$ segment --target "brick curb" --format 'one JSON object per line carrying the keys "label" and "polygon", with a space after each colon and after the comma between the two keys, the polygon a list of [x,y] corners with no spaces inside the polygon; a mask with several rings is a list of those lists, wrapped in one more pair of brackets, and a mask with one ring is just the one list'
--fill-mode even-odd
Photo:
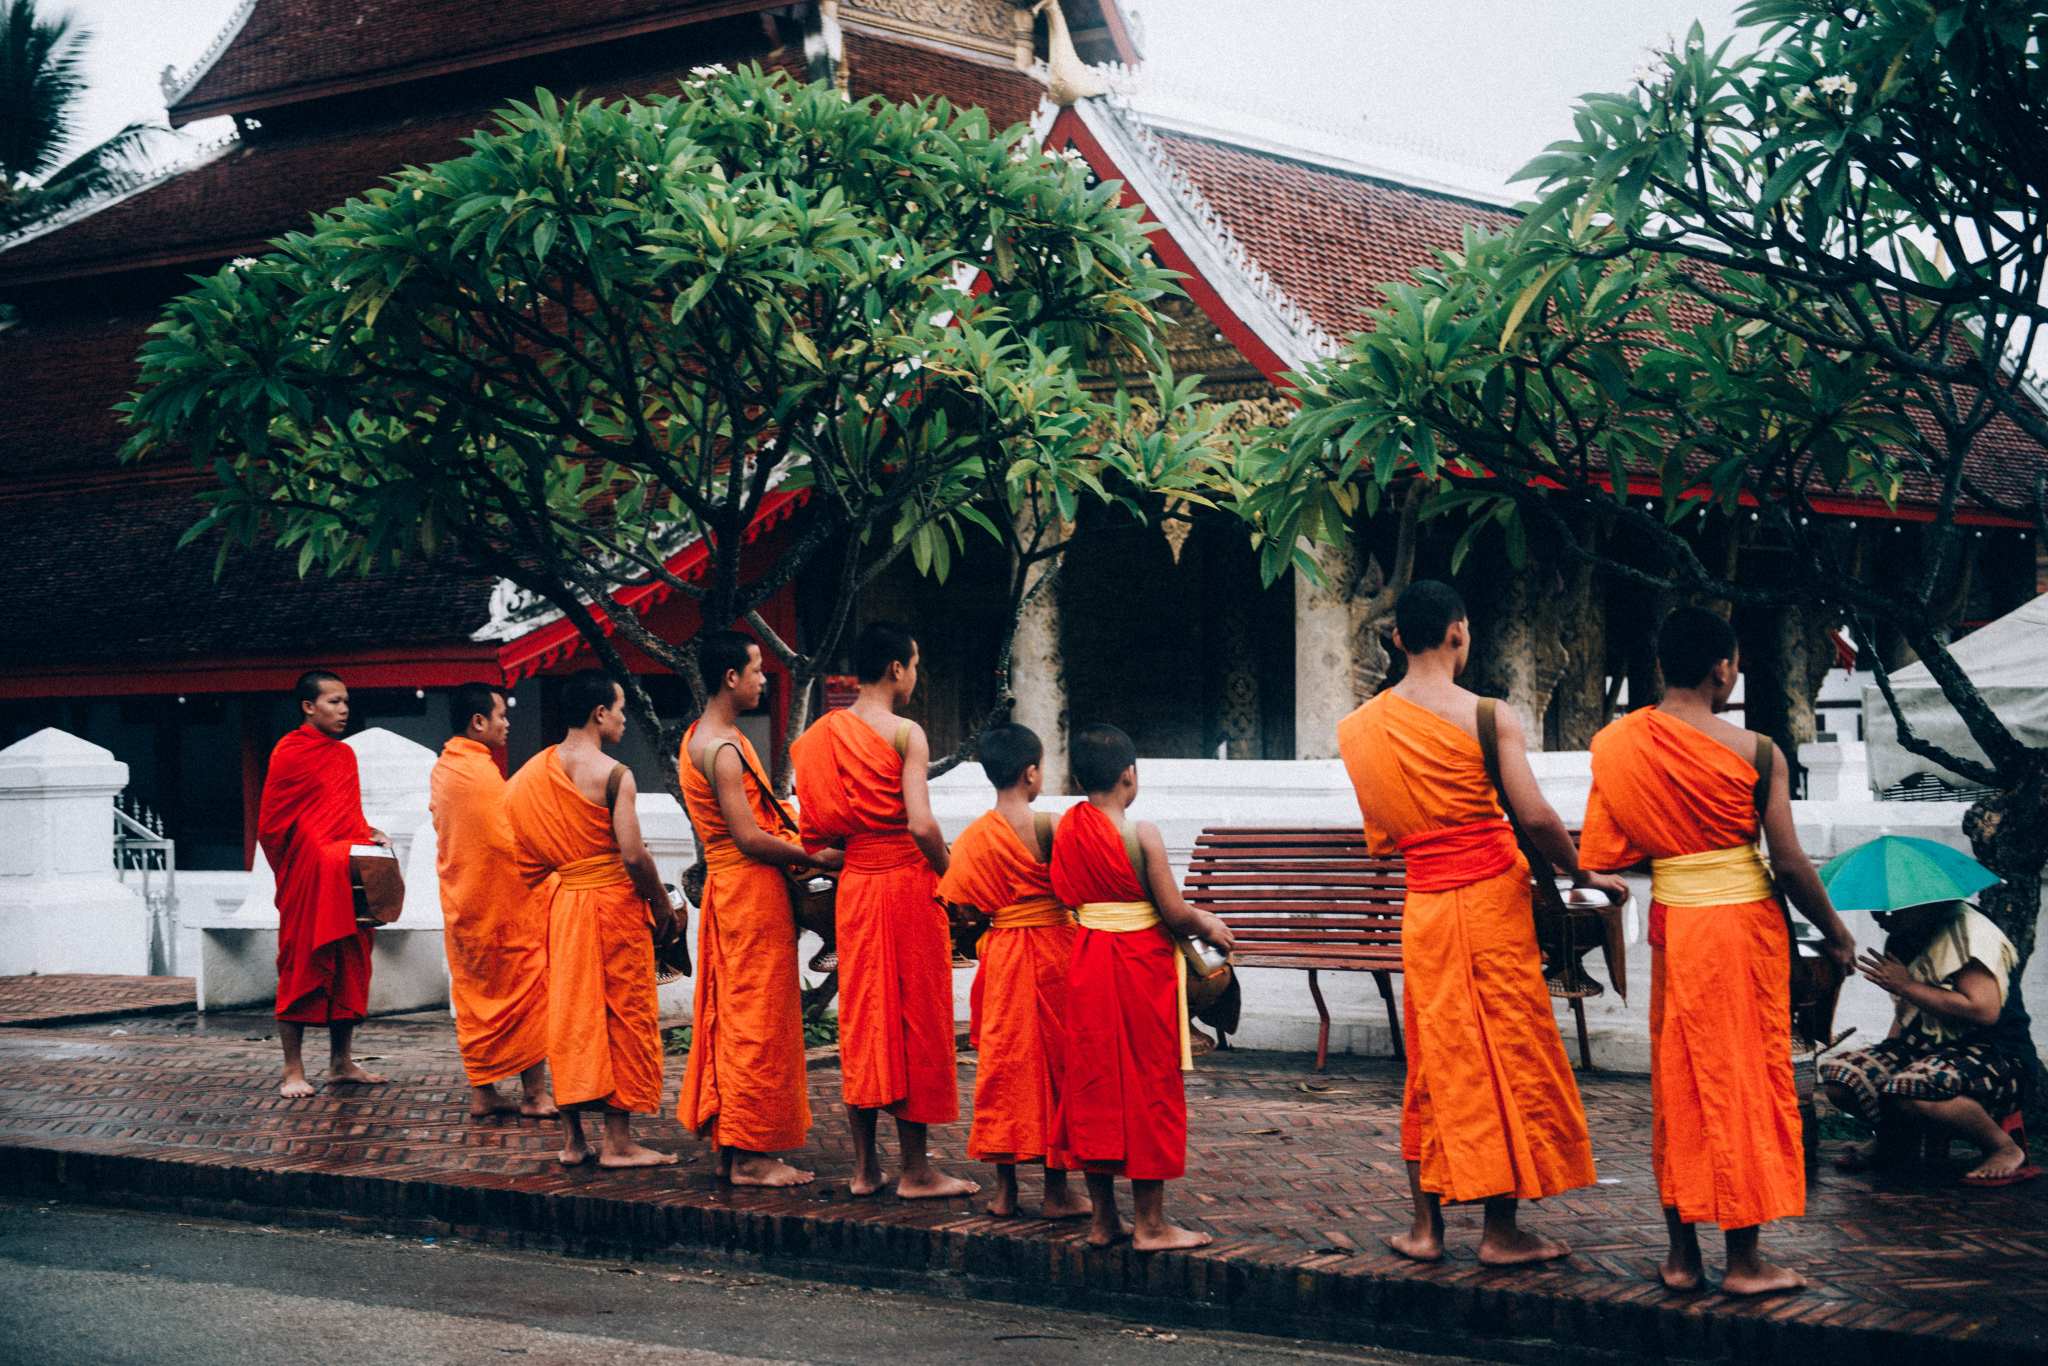
{"label": "brick curb", "polygon": [[147,1016],[158,1016],[190,1013],[195,1009],[190,999],[156,1004],[130,1005],[58,1015],[11,1018],[0,1022],[0,1028],[15,1029],[43,1029]]}
{"label": "brick curb", "polygon": [[585,1256],[705,1255],[785,1275],[1110,1314],[1150,1323],[1293,1337],[1529,1364],[1726,1360],[1794,1366],[1981,1366],[2048,1361],[2038,1325],[1803,1297],[1770,1299],[1732,1309],[1716,1297],[1673,1306],[1648,1282],[1564,1293],[1562,1275],[1447,1265],[1420,1269],[1387,1256],[1344,1255],[1226,1242],[1185,1254],[1087,1249],[1078,1228],[887,1203],[840,1203],[725,1190],[665,1190],[622,1199],[589,1192],[599,1179],[587,1171],[521,1177],[201,1150],[165,1157],[162,1147],[47,1135],[32,1140],[0,1134],[0,1193],[266,1222],[303,1222],[479,1240]]}

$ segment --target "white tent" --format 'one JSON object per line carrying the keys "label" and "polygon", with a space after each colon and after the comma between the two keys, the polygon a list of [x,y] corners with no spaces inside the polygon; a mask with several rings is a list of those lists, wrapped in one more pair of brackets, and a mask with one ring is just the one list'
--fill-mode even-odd
{"label": "white tent", "polygon": [[[2048,748],[2048,593],[1960,639],[1949,652],[2000,720],[2027,746]],[[1894,693],[1914,734],[1959,756],[1984,762],[1986,757],[1933,680],[1927,664],[1917,662],[1892,674]],[[1918,773],[1932,774],[1950,786],[1974,786],[1970,781],[1900,747],[1896,726],[1881,692],[1874,685],[1864,688],[1863,701],[1870,779],[1873,789],[1886,789]]]}

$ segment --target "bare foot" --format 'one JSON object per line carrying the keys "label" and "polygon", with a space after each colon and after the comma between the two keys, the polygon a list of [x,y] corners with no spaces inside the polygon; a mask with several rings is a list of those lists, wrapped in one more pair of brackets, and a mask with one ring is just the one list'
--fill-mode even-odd
{"label": "bare foot", "polygon": [[352,1060],[339,1067],[331,1065],[326,1077],[327,1082],[345,1082],[361,1084],[379,1084],[389,1081],[386,1076],[369,1072]]}
{"label": "bare foot", "polygon": [[1093,1212],[1093,1204],[1086,1194],[1070,1189],[1058,1195],[1049,1194],[1044,1197],[1040,1210],[1040,1217],[1049,1220],[1060,1220],[1090,1216]]}
{"label": "bare foot", "polygon": [[979,1192],[981,1188],[978,1183],[945,1174],[934,1169],[929,1169],[915,1177],[906,1172],[900,1177],[896,1187],[897,1196],[904,1199],[937,1199],[971,1195]]}
{"label": "bare foot", "polygon": [[811,1183],[815,1179],[813,1172],[799,1169],[779,1160],[764,1156],[754,1156],[731,1162],[725,1178],[737,1186],[766,1187],[792,1187]]}
{"label": "bare foot", "polygon": [[619,1152],[604,1151],[599,1154],[598,1165],[603,1168],[626,1168],[674,1165],[680,1160],[676,1154],[659,1152],[634,1143]]}
{"label": "bare foot", "polygon": [[284,1098],[305,1098],[315,1094],[315,1088],[303,1075],[295,1077],[288,1077],[280,1084],[279,1093]]}
{"label": "bare foot", "polygon": [[885,1184],[879,1173],[870,1174],[856,1173],[849,1181],[849,1191],[852,1196],[863,1197],[875,1194],[882,1190]]}
{"label": "bare foot", "polygon": [[1754,1274],[1741,1274],[1731,1271],[1725,1274],[1722,1283],[1723,1292],[1732,1296],[1750,1296],[1803,1290],[1810,1285],[1808,1279],[1795,1271],[1766,1262],[1759,1262]]}
{"label": "bare foot", "polygon": [[560,1112],[550,1095],[544,1093],[536,1097],[524,1097],[516,1108],[523,1117],[550,1118],[559,1116]]}
{"label": "bare foot", "polygon": [[999,1186],[996,1194],[989,1199],[983,1207],[984,1213],[992,1217],[1009,1217],[1018,1213],[1018,1198],[1014,1189],[1005,1189]]}
{"label": "bare foot", "polygon": [[1434,1234],[1411,1232],[1393,1235],[1385,1239],[1388,1246],[1399,1255],[1422,1263],[1433,1263],[1441,1260],[1443,1254],[1441,1238]]}
{"label": "bare foot", "polygon": [[583,1164],[592,1158],[594,1152],[582,1138],[571,1137],[558,1153],[555,1160],[565,1167],[575,1167]]}
{"label": "bare foot", "polygon": [[2028,1154],[2016,1144],[2008,1141],[2003,1149],[1991,1153],[1982,1163],[1965,1174],[1968,1179],[1995,1179],[2008,1176],[2026,1164]]}
{"label": "bare foot", "polygon": [[1118,1220],[1113,1231],[1101,1225],[1092,1226],[1084,1241],[1090,1246],[1100,1248],[1105,1248],[1132,1237],[1134,1230],[1130,1223]]}
{"label": "bare foot", "polygon": [[1569,1247],[1561,1241],[1543,1238],[1518,1228],[1513,1234],[1498,1241],[1482,1239],[1478,1252],[1478,1259],[1482,1265],[1503,1266],[1520,1265],[1557,1259],[1569,1255]]}
{"label": "bare foot", "polygon": [[1207,1245],[1213,1241],[1213,1235],[1168,1224],[1159,1232],[1154,1234],[1140,1232],[1133,1235],[1133,1246],[1135,1250],[1148,1252],[1162,1250],[1185,1249]]}
{"label": "bare foot", "polygon": [[519,1106],[499,1095],[493,1087],[473,1087],[467,1114],[474,1120],[481,1120],[500,1114],[518,1113]]}
{"label": "bare foot", "polygon": [[1694,1291],[1700,1288],[1704,1279],[1702,1270],[1696,1266],[1688,1266],[1668,1260],[1660,1264],[1658,1271],[1660,1281],[1667,1289],[1682,1293]]}

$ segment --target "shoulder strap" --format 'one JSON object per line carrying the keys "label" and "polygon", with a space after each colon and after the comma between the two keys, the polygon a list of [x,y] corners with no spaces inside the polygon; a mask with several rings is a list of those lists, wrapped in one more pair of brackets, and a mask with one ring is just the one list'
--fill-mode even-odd
{"label": "shoulder strap", "polygon": [[913,723],[907,719],[901,719],[892,740],[892,746],[900,757],[907,758],[908,748]]}
{"label": "shoulder strap", "polygon": [[708,784],[716,791],[715,763],[718,750],[733,743],[731,741],[719,740],[707,744],[702,752],[698,768]]}
{"label": "shoulder strap", "polygon": [[1767,809],[1771,784],[1775,750],[1773,742],[1768,735],[1758,734],[1754,764],[1758,776],[1753,792],[1753,800],[1759,819],[1760,825]]}
{"label": "shoulder strap", "polygon": [[1050,812],[1034,812],[1034,826],[1038,855],[1042,863],[1050,863],[1054,824],[1053,818]]}
{"label": "shoulder strap", "polygon": [[771,787],[748,759],[747,750],[732,740],[717,740],[706,745],[701,762],[701,769],[716,802],[717,786],[714,772],[716,756],[720,749],[731,747],[742,764],[744,771],[753,778],[761,792],[775,809],[780,822],[790,831],[795,832],[799,827]]}
{"label": "shoulder strap", "polygon": [[1140,888],[1149,892],[1149,885],[1146,873],[1146,857],[1140,842],[1135,823],[1127,820],[1120,823],[1120,834],[1127,858]]}
{"label": "shoulder strap", "polygon": [[1482,697],[1477,702],[1476,729],[1484,767],[1490,781],[1493,785],[1504,809],[1512,821],[1513,813],[1505,792],[1499,759],[1497,727],[1495,714],[1496,698]]}
{"label": "shoulder strap", "polygon": [[622,782],[629,770],[623,763],[616,763],[607,778],[605,797],[605,806],[608,812],[614,810]]}

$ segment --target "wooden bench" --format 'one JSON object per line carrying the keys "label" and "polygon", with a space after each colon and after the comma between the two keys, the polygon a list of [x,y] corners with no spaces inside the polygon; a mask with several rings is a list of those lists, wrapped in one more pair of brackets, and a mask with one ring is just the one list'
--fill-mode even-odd
{"label": "wooden bench", "polygon": [[1210,828],[1203,831],[1196,844],[1184,889],[1185,900],[1224,919],[1237,939],[1232,961],[1239,967],[1304,969],[1319,1016],[1317,1071],[1326,1068],[1331,1019],[1317,980],[1321,971],[1370,972],[1386,1004],[1395,1058],[1405,1060],[1403,1033],[1390,977],[1401,970],[1400,932],[1406,887],[1404,859],[1369,854],[1359,827]]}
{"label": "wooden bench", "polygon": [[[1400,936],[1405,895],[1405,861],[1399,856],[1375,856],[1368,851],[1361,830],[1354,827],[1234,827],[1204,829],[1196,844],[1184,890],[1185,900],[1222,917],[1237,937],[1233,960],[1238,966],[1305,970],[1319,1017],[1317,1071],[1326,1069],[1330,1018],[1317,978],[1320,970],[1370,972],[1386,1004],[1395,1057],[1405,1061],[1404,1036],[1390,978],[1402,969]],[[1594,1071],[1582,999],[1569,998],[1577,1029],[1582,1070]]]}

